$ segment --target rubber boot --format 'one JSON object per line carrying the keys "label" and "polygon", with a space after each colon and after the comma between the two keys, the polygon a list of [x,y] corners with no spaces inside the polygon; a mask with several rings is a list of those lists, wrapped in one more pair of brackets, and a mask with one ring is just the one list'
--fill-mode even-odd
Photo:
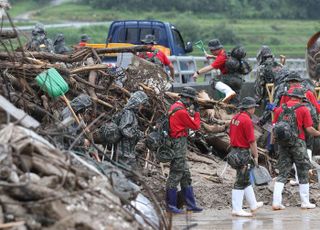
{"label": "rubber boot", "polygon": [[251,212],[255,212],[255,211],[263,206],[263,202],[257,202],[256,199],[254,191],[252,186],[251,185],[247,187],[246,187],[244,191],[244,194],[247,201],[250,207]]}
{"label": "rubber boot", "polygon": [[299,190],[301,201],[301,208],[304,209],[313,209],[317,206],[314,204],[310,203],[309,198],[309,184],[299,184]]}
{"label": "rubber boot", "polygon": [[284,183],[279,182],[275,182],[274,187],[273,196],[273,200],[272,209],[275,211],[280,210],[284,210],[285,208],[282,204],[282,192],[284,187]]}
{"label": "rubber boot", "polygon": [[193,188],[192,186],[188,186],[188,187],[182,189],[183,194],[187,208],[188,211],[199,212],[201,212],[203,209],[196,206],[196,202],[194,197]]}
{"label": "rubber boot", "polygon": [[232,192],[232,215],[242,217],[251,217],[253,216],[252,213],[247,212],[242,209],[243,200],[244,194],[244,190],[239,190],[233,189]]}
{"label": "rubber boot", "polygon": [[227,103],[233,98],[237,95],[236,94],[235,91],[231,89],[231,87],[220,81],[215,84],[215,88],[222,93],[225,94],[225,98],[222,101],[222,102]]}
{"label": "rubber boot", "polygon": [[295,186],[299,185],[299,181],[298,177],[297,170],[295,163],[294,162],[293,167],[295,171],[295,180],[290,180],[289,184],[290,182],[290,185]]}
{"label": "rubber boot", "polygon": [[173,189],[167,189],[166,194],[167,207],[167,211],[175,214],[179,214],[183,213],[183,211],[177,208],[177,189],[175,188]]}

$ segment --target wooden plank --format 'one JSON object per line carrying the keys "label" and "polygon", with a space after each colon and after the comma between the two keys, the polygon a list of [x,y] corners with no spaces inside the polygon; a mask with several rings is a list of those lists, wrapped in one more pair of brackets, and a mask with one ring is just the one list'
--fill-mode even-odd
{"label": "wooden plank", "polygon": [[36,128],[40,126],[40,123],[32,117],[25,113],[23,110],[19,109],[16,107],[10,102],[7,99],[0,95],[0,108],[9,114],[16,120],[20,121],[20,124],[27,128]]}

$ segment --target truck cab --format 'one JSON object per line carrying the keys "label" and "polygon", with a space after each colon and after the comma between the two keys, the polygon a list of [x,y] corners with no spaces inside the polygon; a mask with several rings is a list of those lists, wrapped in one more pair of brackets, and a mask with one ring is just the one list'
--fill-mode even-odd
{"label": "truck cab", "polygon": [[131,44],[138,45],[142,44],[141,41],[147,34],[151,34],[155,35],[156,41],[159,46],[166,48],[165,53],[169,56],[175,55],[176,56],[183,56],[192,51],[192,43],[188,42],[185,44],[179,31],[175,26],[169,23],[153,20],[121,20],[117,21],[114,21],[110,26],[106,43],[108,48],[108,44],[120,43],[123,44]]}

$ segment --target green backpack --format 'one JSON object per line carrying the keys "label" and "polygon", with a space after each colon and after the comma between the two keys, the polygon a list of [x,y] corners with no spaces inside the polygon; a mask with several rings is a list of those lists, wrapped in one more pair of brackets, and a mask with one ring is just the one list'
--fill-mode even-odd
{"label": "green backpack", "polygon": [[292,145],[297,142],[296,141],[300,132],[299,131],[297,123],[297,118],[295,112],[295,110],[304,105],[302,104],[297,104],[289,108],[286,103],[282,105],[283,110],[281,114],[280,114],[277,122],[274,127],[274,136],[277,142],[281,145]]}

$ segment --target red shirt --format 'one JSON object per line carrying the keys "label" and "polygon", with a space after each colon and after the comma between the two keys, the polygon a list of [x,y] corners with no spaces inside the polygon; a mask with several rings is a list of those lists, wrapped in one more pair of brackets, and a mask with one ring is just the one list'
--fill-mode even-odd
{"label": "red shirt", "polygon": [[[157,50],[157,54],[155,56],[161,61],[163,65],[168,66],[172,63],[171,62],[168,58],[161,50]],[[146,52],[146,55],[150,58],[152,58],[154,55],[154,53],[152,52]],[[143,55],[137,55],[142,58],[143,58]],[[156,50],[154,47],[151,49],[155,51]]]}
{"label": "red shirt", "polygon": [[78,46],[79,45],[81,47],[85,47],[87,43],[88,42],[79,42]]}
{"label": "red shirt", "polygon": [[[316,109],[318,114],[320,113],[320,106],[317,102],[317,100],[315,96],[312,92],[313,91],[309,90],[305,93],[305,95],[308,100]],[[290,99],[290,96],[284,95],[283,97],[282,95],[280,102],[280,107],[283,103],[287,103]],[[292,93],[295,88],[302,88],[302,87],[299,83],[297,84],[292,85],[288,91],[288,93]]]}
{"label": "red shirt", "polygon": [[175,138],[184,137],[188,136],[188,129],[196,130],[200,129],[200,114],[199,112],[195,112],[194,117],[191,117],[183,103],[179,101],[177,101],[170,107],[169,112],[173,110],[174,108],[179,107],[183,107],[184,109],[179,110],[170,116],[169,120],[170,128],[170,132],[169,134],[171,138]]}
{"label": "red shirt", "polygon": [[221,50],[218,54],[215,60],[211,65],[214,69],[218,69],[220,70],[222,74],[226,74],[228,72],[225,66],[226,60],[227,60],[227,56],[224,49],[221,49]]}
{"label": "red shirt", "polygon": [[[295,113],[297,118],[297,122],[299,133],[298,138],[305,140],[305,137],[304,128],[312,127],[313,123],[310,112],[308,108],[304,106],[301,106],[295,110]],[[278,120],[280,114],[282,113],[283,109],[282,107],[279,107],[274,110],[274,119],[272,123],[275,124]],[[299,103],[301,103],[297,100],[293,100],[291,99],[286,103],[289,108]]]}
{"label": "red shirt", "polygon": [[250,148],[250,143],[254,142],[255,141],[254,130],[254,126],[252,121],[251,118],[247,112],[240,112],[233,117],[230,122],[230,129],[229,131],[230,143],[232,147],[249,148]]}

